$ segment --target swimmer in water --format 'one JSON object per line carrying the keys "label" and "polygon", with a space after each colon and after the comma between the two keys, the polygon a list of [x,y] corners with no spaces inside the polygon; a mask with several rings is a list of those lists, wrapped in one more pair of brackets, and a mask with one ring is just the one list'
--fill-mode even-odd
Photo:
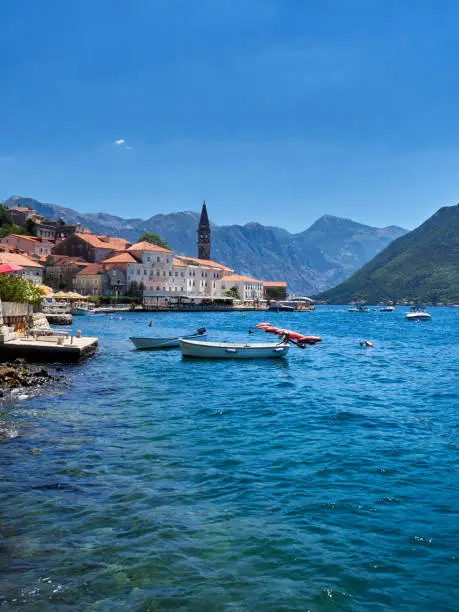
{"label": "swimmer in water", "polygon": [[253,334],[254,332],[252,328],[250,328],[248,332],[249,334]]}
{"label": "swimmer in water", "polygon": [[150,327],[152,327],[154,325],[153,321],[150,321],[148,325]]}

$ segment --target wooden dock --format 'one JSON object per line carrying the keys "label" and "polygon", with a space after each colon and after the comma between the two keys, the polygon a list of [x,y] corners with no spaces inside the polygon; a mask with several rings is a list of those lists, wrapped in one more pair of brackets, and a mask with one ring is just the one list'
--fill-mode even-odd
{"label": "wooden dock", "polygon": [[20,357],[32,362],[73,363],[78,363],[91,356],[96,352],[98,344],[98,338],[94,337],[66,338],[63,344],[58,344],[57,339],[44,336],[37,339],[25,338],[20,338],[8,341],[0,345],[0,361],[10,361]]}

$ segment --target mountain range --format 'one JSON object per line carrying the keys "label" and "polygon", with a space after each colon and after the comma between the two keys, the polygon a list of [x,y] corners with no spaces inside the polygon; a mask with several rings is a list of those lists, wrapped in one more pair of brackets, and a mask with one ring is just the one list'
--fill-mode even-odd
{"label": "mountain range", "polygon": [[[361,224],[348,219],[325,215],[304,231],[295,234],[281,228],[253,222],[242,225],[212,225],[212,259],[231,267],[239,273],[265,280],[286,280],[290,291],[307,295],[323,291],[340,283],[371,259],[395,239],[405,234],[406,230],[396,226],[377,228]],[[7,206],[30,206],[40,214],[51,219],[63,218],[67,223],[80,223],[97,234],[108,234],[122,237],[134,243],[144,231],[157,233],[168,242],[177,254],[197,256],[197,227],[200,213],[188,211],[155,215],[146,220],[135,218],[127,219],[104,213],[81,213],[75,210],[19,196],[12,196],[3,203]]]}
{"label": "mountain range", "polygon": [[419,303],[432,302],[452,302],[459,303],[459,205],[441,208],[431,217],[416,229],[395,240],[358,271],[338,286],[317,296],[332,303],[348,303],[352,301],[363,300],[372,304],[387,300],[407,300]]}

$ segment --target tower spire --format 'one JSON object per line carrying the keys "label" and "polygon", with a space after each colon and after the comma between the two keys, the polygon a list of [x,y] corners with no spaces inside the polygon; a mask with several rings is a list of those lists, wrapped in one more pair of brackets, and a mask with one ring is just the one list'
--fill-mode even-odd
{"label": "tower spire", "polygon": [[205,199],[202,206],[201,216],[198,227],[198,258],[205,260],[210,260],[211,234],[210,222],[209,221]]}

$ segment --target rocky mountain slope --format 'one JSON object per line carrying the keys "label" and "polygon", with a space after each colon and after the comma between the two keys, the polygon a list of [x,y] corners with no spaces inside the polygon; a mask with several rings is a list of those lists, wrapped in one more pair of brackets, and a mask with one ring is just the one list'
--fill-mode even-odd
{"label": "rocky mountain slope", "polygon": [[354,300],[365,300],[371,303],[392,299],[401,300],[405,299],[417,302],[459,302],[459,205],[441,208],[418,228],[394,241],[362,268],[340,285],[320,295],[320,299],[325,299],[333,303],[348,303]]}
{"label": "rocky mountain slope", "polygon": [[[212,227],[212,258],[234,268],[239,272],[266,280],[286,280],[291,291],[306,295],[327,289],[341,282],[375,255],[394,239],[404,234],[405,230],[399,227],[375,228],[337,217],[323,216],[304,232],[293,234],[282,228],[266,226],[258,223]],[[145,231],[152,231],[165,238],[178,254],[196,255],[196,234],[199,213],[189,211],[155,215],[148,219],[126,219],[104,213],[82,213],[58,205],[41,203],[31,198],[13,196],[4,203],[8,206],[17,205],[30,206],[46,217],[55,219],[60,217],[69,223],[80,223],[99,234],[105,233],[123,237],[133,242]]]}

